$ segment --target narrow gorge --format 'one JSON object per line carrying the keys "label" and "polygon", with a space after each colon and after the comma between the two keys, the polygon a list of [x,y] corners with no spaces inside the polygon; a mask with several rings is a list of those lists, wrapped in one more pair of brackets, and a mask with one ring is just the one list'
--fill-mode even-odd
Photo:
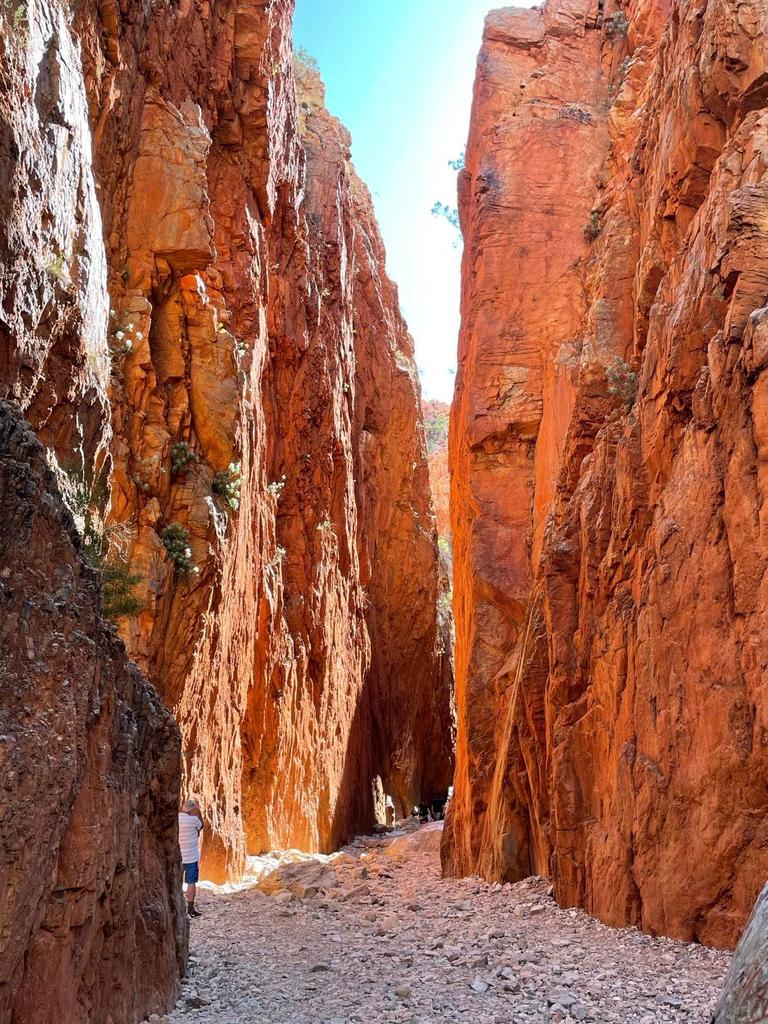
{"label": "narrow gorge", "polygon": [[[559,0],[490,12],[484,23],[465,158],[459,159],[457,221],[463,238],[458,366],[452,407],[425,395],[368,188],[353,167],[351,133],[328,109],[318,62],[294,43],[294,0],[0,0],[0,608],[0,1024],[349,1024],[432,1021],[747,1024],[766,997],[768,833],[768,704],[766,700],[768,360],[768,0]],[[203,812],[201,921],[185,913],[177,813],[191,795]],[[445,821],[420,824],[450,795]]]}

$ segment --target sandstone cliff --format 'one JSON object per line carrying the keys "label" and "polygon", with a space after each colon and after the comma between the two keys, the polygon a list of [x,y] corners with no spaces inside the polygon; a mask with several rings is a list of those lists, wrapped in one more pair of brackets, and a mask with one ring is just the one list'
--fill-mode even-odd
{"label": "sandstone cliff", "polygon": [[119,567],[129,593],[118,623],[129,653],[152,681],[182,727],[184,788],[199,795],[207,817],[206,874],[217,879],[240,872],[245,854],[283,845],[325,850],[382,815],[385,793],[402,809],[447,787],[452,773],[451,658],[448,626],[436,609],[442,591],[412,343],[399,311],[368,194],[351,167],[348,134],[325,110],[315,70],[292,59],[290,0],[134,5],[84,2],[73,7],[47,1],[3,13],[10,128],[0,155],[11,189],[0,225],[4,275],[2,385],[21,405],[95,517],[108,514],[106,565]]}
{"label": "sandstone cliff", "polygon": [[466,169],[460,180],[460,207],[465,236],[463,318],[452,440],[458,712],[457,793],[444,847],[445,869],[511,879],[537,871],[552,877],[559,902],[584,907],[605,921],[730,946],[740,931],[768,868],[766,821],[765,581],[764,392],[766,125],[764,2],[635,0],[621,7],[582,0],[553,0],[541,10],[496,12],[489,17],[479,63]]}
{"label": "sandstone cliff", "polygon": [[172,1005],[186,962],[186,942],[176,830],[181,743],[176,725],[100,616],[99,575],[78,556],[83,544],[59,495],[65,484],[72,505],[91,504],[106,472],[109,439],[106,265],[80,49],[65,9],[41,2],[30,19],[21,4],[0,8],[0,172],[0,390],[17,398],[52,461],[66,471],[54,475],[35,436],[20,418],[18,407],[0,406],[0,499],[4,532],[0,542],[0,759],[4,776],[0,818],[0,1019],[16,1024],[128,1022]]}
{"label": "sandstone cliff", "polygon": [[8,403],[0,403],[0,507],[4,527],[0,539],[0,755],[2,790],[0,828],[0,1019],[9,1024],[100,1024],[112,1021],[132,1021],[172,1005],[185,964],[187,931],[175,828],[179,794],[180,745],[178,729],[148,683],[128,660],[121,642],[99,616],[99,576],[78,557],[80,540],[35,435]]}

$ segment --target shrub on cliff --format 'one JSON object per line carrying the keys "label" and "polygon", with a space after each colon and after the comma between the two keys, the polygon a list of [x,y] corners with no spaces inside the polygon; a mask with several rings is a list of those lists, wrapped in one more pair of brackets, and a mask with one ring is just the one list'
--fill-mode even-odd
{"label": "shrub on cliff", "polygon": [[623,38],[627,36],[629,27],[629,22],[626,14],[622,11],[617,11],[615,14],[605,20],[604,27],[605,38],[612,39],[619,37]]}
{"label": "shrub on cliff", "polygon": [[602,231],[602,224],[598,210],[592,210],[586,223],[583,230],[584,235],[587,241],[591,242],[597,239],[600,235]]}
{"label": "shrub on cliff", "polygon": [[197,455],[187,443],[183,442],[177,442],[172,445],[171,454],[171,467],[173,475],[177,475],[186,471],[189,465],[197,461]]}
{"label": "shrub on cliff", "polygon": [[212,483],[212,491],[225,500],[232,510],[238,511],[241,492],[241,468],[240,463],[231,463],[227,469],[216,473]]}
{"label": "shrub on cliff", "polygon": [[605,370],[608,387],[608,394],[615,396],[619,399],[624,409],[628,411],[633,405],[637,395],[639,379],[637,374],[623,359],[616,357],[608,365]]}
{"label": "shrub on cliff", "polygon": [[431,211],[434,216],[443,217],[453,227],[460,231],[460,225],[458,209],[438,201],[433,206]]}
{"label": "shrub on cliff", "polygon": [[189,535],[187,530],[178,523],[170,523],[162,532],[160,536],[163,544],[173,563],[176,573],[180,575],[186,575],[192,572],[198,572],[192,561],[192,554],[189,544]]}
{"label": "shrub on cliff", "polygon": [[8,16],[14,29],[19,30],[23,27],[26,21],[27,13],[27,9],[26,5],[15,0],[0,0],[0,10],[3,10]]}
{"label": "shrub on cliff", "polygon": [[137,615],[145,608],[144,602],[133,594],[134,589],[144,578],[132,573],[125,552],[127,527],[121,524],[105,525],[104,511],[107,501],[107,488],[102,475],[95,478],[85,467],[70,466],[63,469],[62,494],[72,514],[81,537],[81,554],[85,562],[101,573],[102,589],[102,616],[114,622],[123,617]]}
{"label": "shrub on cliff", "polygon": [[294,53],[293,58],[296,65],[305,70],[319,71],[319,63],[317,59],[307,51],[305,47],[301,47]]}

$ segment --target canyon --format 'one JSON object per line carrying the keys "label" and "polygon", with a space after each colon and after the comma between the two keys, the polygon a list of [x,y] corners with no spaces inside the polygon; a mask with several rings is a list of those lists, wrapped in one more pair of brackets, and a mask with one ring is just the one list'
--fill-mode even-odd
{"label": "canyon", "polygon": [[[10,1024],[129,1024],[141,1020],[250,1020],[254,1011],[287,1020],[499,1019],[500,1011],[531,1021],[747,1020],[763,997],[768,856],[765,671],[768,306],[767,0],[547,0],[541,7],[493,11],[486,19],[457,203],[462,232],[462,320],[454,405],[425,399],[368,189],[352,165],[350,131],[329,112],[317,61],[292,45],[293,0],[0,1],[0,508],[0,765],[0,1021]],[[204,808],[202,923],[184,913],[176,813],[187,795]],[[446,820],[418,830],[413,805],[443,798],[454,785]],[[718,1009],[716,994],[746,924]]]}
{"label": "canyon", "polygon": [[458,195],[464,236],[462,333],[450,438],[458,728],[455,791],[442,852],[445,871],[509,882],[537,873],[551,878],[560,905],[582,907],[606,923],[730,948],[738,938],[768,870],[764,627],[766,612],[765,375],[766,9],[764,2],[637,0],[624,4],[551,0],[540,9],[498,11],[489,16],[477,69],[471,129]]}

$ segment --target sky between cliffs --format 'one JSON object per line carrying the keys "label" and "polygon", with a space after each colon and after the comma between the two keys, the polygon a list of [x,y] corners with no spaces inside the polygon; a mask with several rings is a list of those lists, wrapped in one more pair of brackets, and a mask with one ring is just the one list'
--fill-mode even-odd
{"label": "sky between cliffs", "polygon": [[294,36],[296,48],[303,47],[318,59],[327,90],[327,107],[352,131],[352,160],[371,191],[387,251],[387,269],[399,288],[401,306],[414,337],[424,396],[450,401],[453,389],[459,321],[461,251],[454,228],[430,212],[436,201],[456,206],[456,173],[447,163],[461,154],[466,143],[476,60],[482,37],[483,20],[493,0],[296,0]]}

